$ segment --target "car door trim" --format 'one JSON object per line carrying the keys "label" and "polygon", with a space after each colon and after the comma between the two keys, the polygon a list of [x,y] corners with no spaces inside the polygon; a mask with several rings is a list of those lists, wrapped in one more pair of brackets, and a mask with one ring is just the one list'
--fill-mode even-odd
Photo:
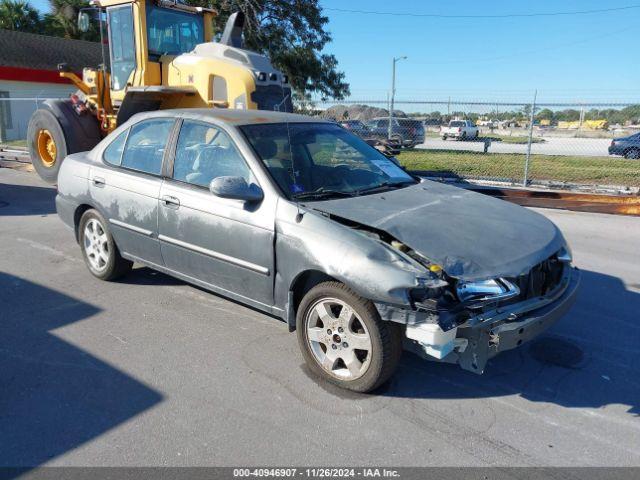
{"label": "car door trim", "polygon": [[114,219],[110,218],[109,223],[140,234],[151,237],[153,235],[153,231],[149,230],[139,227]]}
{"label": "car door trim", "polygon": [[230,256],[211,250],[186,242],[160,234],[157,238],[161,241],[181,247],[210,257],[219,260],[268,276],[269,276],[270,272],[268,268]]}

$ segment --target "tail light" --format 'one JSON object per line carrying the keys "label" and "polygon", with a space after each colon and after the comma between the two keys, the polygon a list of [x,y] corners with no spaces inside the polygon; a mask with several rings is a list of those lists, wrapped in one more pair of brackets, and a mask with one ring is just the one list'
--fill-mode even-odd
{"label": "tail light", "polygon": [[462,131],[462,128],[460,127],[457,129],[459,133]]}
{"label": "tail light", "polygon": [[615,144],[615,140],[612,140],[610,145],[612,148]]}

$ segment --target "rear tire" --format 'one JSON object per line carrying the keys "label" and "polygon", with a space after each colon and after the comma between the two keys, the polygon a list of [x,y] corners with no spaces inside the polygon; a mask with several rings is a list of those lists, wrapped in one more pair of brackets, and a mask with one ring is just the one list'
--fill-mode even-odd
{"label": "rear tire", "polygon": [[382,321],[373,303],[359,296],[342,283],[336,282],[324,282],[311,289],[303,298],[297,312],[296,318],[298,342],[306,363],[313,373],[327,381],[343,388],[358,392],[370,392],[384,383],[392,376],[396,369],[402,353],[402,333],[400,324]]}
{"label": "rear tire", "polygon": [[58,173],[61,163],[68,153],[67,143],[61,126],[58,120],[49,110],[43,109],[37,109],[31,117],[28,126],[27,137],[28,148],[32,163],[34,168],[40,177],[46,182],[50,184],[56,184]]}
{"label": "rear tire", "polygon": [[640,159],[640,149],[636,148],[631,148],[624,152],[624,158],[629,159]]}
{"label": "rear tire", "polygon": [[122,258],[113,238],[107,227],[107,223],[103,216],[96,210],[90,209],[83,214],[80,220],[78,234],[79,241],[84,260],[90,272],[97,278],[107,281],[114,280],[126,274],[131,270],[133,262]]}

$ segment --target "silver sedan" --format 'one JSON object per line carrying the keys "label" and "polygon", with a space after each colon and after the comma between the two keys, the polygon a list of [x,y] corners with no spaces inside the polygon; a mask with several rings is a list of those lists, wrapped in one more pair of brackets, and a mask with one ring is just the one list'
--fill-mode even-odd
{"label": "silver sedan", "polygon": [[61,167],[56,203],[60,218],[73,230],[91,274],[108,281],[126,274],[135,261],[281,318],[297,336],[305,360],[315,374],[342,387],[361,392],[373,390],[392,376],[404,347],[430,360],[460,364],[462,368],[481,374],[489,358],[533,338],[563,315],[575,297],[579,273],[571,265],[571,252],[558,228],[539,214],[490,197],[414,177],[389,158],[334,123],[298,115],[272,112],[211,109],[148,112],[132,117],[89,152],[69,156]]}

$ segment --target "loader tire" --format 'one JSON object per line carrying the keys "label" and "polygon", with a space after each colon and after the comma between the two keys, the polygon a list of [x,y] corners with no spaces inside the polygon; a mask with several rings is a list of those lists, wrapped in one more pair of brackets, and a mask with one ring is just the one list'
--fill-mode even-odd
{"label": "loader tire", "polygon": [[28,148],[32,163],[34,168],[40,177],[46,182],[51,184],[55,184],[57,179],[59,169],[62,161],[68,153],[67,144],[62,128],[58,119],[49,110],[43,109],[37,109],[31,117],[28,125],[27,138]]}

